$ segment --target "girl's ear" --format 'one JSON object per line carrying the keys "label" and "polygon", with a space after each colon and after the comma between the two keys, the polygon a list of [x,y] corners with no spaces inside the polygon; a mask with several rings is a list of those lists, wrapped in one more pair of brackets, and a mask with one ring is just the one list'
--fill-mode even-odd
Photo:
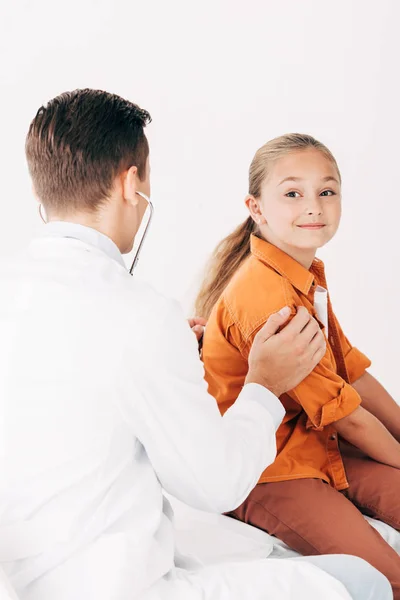
{"label": "girl's ear", "polygon": [[262,213],[259,201],[253,195],[248,195],[245,199],[245,203],[253,220],[258,224],[256,225],[262,225],[266,223],[266,220]]}

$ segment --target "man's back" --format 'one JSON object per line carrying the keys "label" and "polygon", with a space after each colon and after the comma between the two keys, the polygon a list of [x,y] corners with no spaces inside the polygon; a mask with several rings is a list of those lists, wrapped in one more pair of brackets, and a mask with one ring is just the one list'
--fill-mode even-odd
{"label": "man's back", "polygon": [[[134,434],[135,380],[157,319],[166,301],[144,285],[136,283],[121,266],[97,249],[70,238],[43,237],[33,241],[26,260],[2,268],[2,292],[0,296],[0,361],[1,418],[0,561],[21,598],[53,598],[51,590],[57,589],[57,600],[83,597],[125,599],[124,590],[130,588],[131,598],[172,567],[172,538],[169,521],[163,516],[161,488],[142,445]],[[132,378],[126,371],[131,366]],[[28,585],[48,573],[32,585]]]}

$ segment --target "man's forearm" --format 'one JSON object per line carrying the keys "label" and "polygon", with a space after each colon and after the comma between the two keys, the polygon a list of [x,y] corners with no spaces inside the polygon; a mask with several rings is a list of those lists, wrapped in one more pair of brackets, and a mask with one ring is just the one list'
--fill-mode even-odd
{"label": "man's forearm", "polygon": [[362,399],[362,407],[375,416],[395,438],[400,443],[400,407],[380,383],[370,374],[366,372],[356,381],[352,384]]}
{"label": "man's forearm", "polygon": [[391,466],[400,469],[400,445],[397,441],[380,421],[372,414],[360,406],[350,415],[336,422],[335,425],[338,432],[342,437],[373,459],[377,461]]}

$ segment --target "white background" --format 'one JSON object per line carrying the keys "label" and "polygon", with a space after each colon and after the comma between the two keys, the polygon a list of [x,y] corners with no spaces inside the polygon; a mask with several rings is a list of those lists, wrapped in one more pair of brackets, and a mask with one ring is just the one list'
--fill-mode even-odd
{"label": "white background", "polygon": [[292,130],[309,133],[324,141],[335,154],[342,170],[344,214],[339,234],[320,254],[326,263],[334,307],[350,340],[373,358],[373,370],[396,397],[400,398],[399,310],[399,208],[400,178],[399,3],[395,0],[245,0],[164,0],[112,0],[55,2],[0,0],[1,95],[0,126],[1,182],[0,257],[13,253],[40,227],[24,160],[24,139],[29,123],[40,105],[59,93],[79,87],[101,88],[124,96],[148,109],[154,120],[148,131],[152,149],[152,195],[157,215],[136,273],[152,282],[162,291],[181,300],[188,312],[203,264],[216,243],[247,216],[242,202],[247,189],[247,170],[254,151],[268,139]]}

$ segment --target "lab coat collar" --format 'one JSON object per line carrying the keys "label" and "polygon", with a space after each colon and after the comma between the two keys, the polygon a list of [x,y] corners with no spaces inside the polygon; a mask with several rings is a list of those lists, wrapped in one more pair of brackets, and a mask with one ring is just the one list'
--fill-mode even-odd
{"label": "lab coat collar", "polygon": [[62,221],[54,221],[46,224],[44,230],[44,235],[51,237],[63,237],[77,239],[83,242],[99,249],[111,258],[116,261],[125,268],[126,268],[122,255],[115,243],[108,237],[102,233],[92,228],[79,224]]}

